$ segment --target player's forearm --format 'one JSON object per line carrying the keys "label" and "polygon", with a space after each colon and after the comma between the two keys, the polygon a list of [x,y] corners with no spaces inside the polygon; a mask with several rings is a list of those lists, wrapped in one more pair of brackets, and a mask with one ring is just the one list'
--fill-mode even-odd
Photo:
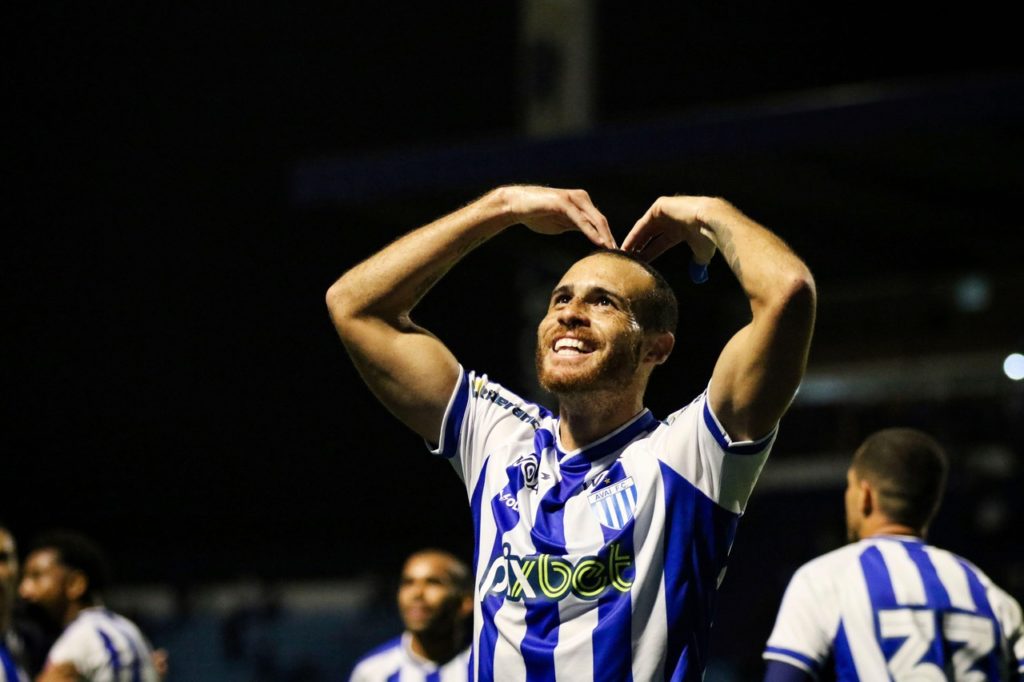
{"label": "player's forearm", "polygon": [[344,274],[328,291],[327,302],[335,323],[341,327],[347,319],[373,317],[397,325],[403,320],[425,294],[448,270],[471,250],[516,222],[508,208],[502,188],[490,192],[464,207],[436,221],[407,234]]}
{"label": "player's forearm", "polygon": [[715,243],[747,294],[755,318],[764,313],[778,312],[784,309],[803,318],[808,327],[813,320],[816,294],[814,280],[808,268],[780,238],[754,221],[723,199],[707,199],[698,215],[701,232]]}

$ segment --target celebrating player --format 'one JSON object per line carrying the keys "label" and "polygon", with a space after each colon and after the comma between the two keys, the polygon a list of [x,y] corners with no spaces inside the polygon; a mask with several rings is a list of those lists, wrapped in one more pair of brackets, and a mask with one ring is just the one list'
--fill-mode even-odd
{"label": "celebrating player", "polygon": [[468,675],[469,656],[467,622],[473,611],[472,594],[472,579],[468,566],[449,552],[433,549],[416,552],[407,559],[402,571],[397,597],[399,611],[406,630],[402,635],[369,652],[356,664],[349,682],[384,682],[397,679],[406,682],[466,682]]}
{"label": "celebrating player", "polygon": [[140,682],[155,682],[160,679],[150,645],[134,623],[102,606],[101,594],[106,582],[106,565],[100,550],[89,539],[74,533],[58,531],[37,539],[26,559],[20,590],[23,599],[41,608],[52,619],[65,629],[50,649],[45,666],[36,682],[58,682],[84,680],[91,682],[117,682],[125,677]]}
{"label": "celebrating player", "polygon": [[767,660],[766,682],[794,682],[816,679],[829,660],[839,681],[911,680],[1001,681],[1024,679],[1024,632],[1020,606],[976,567],[959,556],[925,543],[924,537],[942,498],[948,467],[944,452],[935,440],[918,430],[893,428],[876,432],[857,449],[847,475],[846,516],[850,544],[808,562],[795,573],[788,587],[763,657]]}
{"label": "celebrating player", "polygon": [[[328,291],[328,305],[339,335],[366,383],[387,408],[449,460],[465,484],[475,524],[475,585],[472,677],[479,680],[700,679],[707,660],[707,644],[715,597],[739,518],[805,368],[815,309],[814,283],[807,268],[780,239],[720,198],[678,196],[658,198],[617,249],[606,220],[584,191],[506,185],[439,220],[410,233],[344,274]],[[572,264],[555,288],[537,333],[536,362],[540,384],[558,399],[557,413],[526,401],[485,375],[462,367],[443,343],[411,320],[410,311],[440,277],[474,247],[517,223],[545,235],[577,230],[603,249]],[[646,262],[684,241],[702,266],[720,249],[749,299],[753,319],[731,338],[717,361],[707,390],[662,422],[642,406],[651,371],[667,359],[674,345],[677,305],[670,287]]]}

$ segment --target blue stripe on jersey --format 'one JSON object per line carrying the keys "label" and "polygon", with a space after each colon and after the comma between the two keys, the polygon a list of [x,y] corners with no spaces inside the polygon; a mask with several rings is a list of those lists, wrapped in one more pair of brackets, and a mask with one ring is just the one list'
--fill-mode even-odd
{"label": "blue stripe on jersey", "polygon": [[766,646],[765,651],[779,654],[801,662],[816,675],[818,674],[819,666],[818,662],[808,656],[792,650],[778,647]]}
{"label": "blue stripe on jersey", "polygon": [[436,670],[428,674],[425,679],[425,682],[441,682],[440,671]]}
{"label": "blue stripe on jersey", "polygon": [[833,658],[837,680],[857,680],[858,678],[854,664],[852,654],[845,630],[844,624],[841,621],[833,642]]}
{"label": "blue stripe on jersey", "polygon": [[729,439],[720,427],[711,411],[709,399],[705,401],[703,411],[703,418],[706,426],[723,450],[735,455],[757,454],[763,452],[768,443],[772,437],[774,431],[760,439],[752,442],[736,445],[730,444]]}
{"label": "blue stripe on jersey", "polygon": [[995,680],[1000,679],[1001,669],[999,658],[999,642],[1005,641],[1001,626],[993,611],[987,595],[987,591],[978,576],[973,566],[958,557],[959,562],[966,574],[970,591],[978,613],[988,618],[993,624],[996,645],[988,656],[976,662],[972,669],[985,671],[986,679]]}
{"label": "blue stripe on jersey", "polygon": [[887,661],[891,659],[905,640],[893,638],[883,639],[880,634],[879,611],[900,607],[896,600],[895,593],[889,573],[880,550],[874,546],[870,546],[862,552],[859,558],[865,581],[871,606],[874,631],[884,657]]}
{"label": "blue stripe on jersey", "polygon": [[400,682],[400,669],[390,675],[386,678],[386,682]]}
{"label": "blue stripe on jersey", "polygon": [[[586,475],[589,471],[590,463],[586,458],[571,457],[565,460],[561,468],[563,476],[540,500],[535,521],[530,533],[532,543],[538,553],[558,557],[566,555],[564,532],[564,506],[569,499],[581,490]],[[558,610],[559,602],[552,600],[539,600],[525,603],[527,630],[520,647],[529,680],[555,680],[554,651],[558,641],[558,627],[560,623]]]}
{"label": "blue stripe on jersey", "polygon": [[[493,666],[497,631],[495,615],[504,602],[505,595],[488,592],[483,595],[481,607],[483,615],[483,625],[478,642],[480,678],[485,680],[494,678]],[[490,499],[491,512],[496,528],[494,542],[487,560],[488,565],[503,554],[503,536],[518,524],[520,515],[518,511],[506,505],[499,494]],[[516,498],[524,482],[518,466],[513,465],[506,468],[509,478],[509,483],[503,491]],[[481,471],[478,488],[482,488],[486,476],[486,466]],[[479,518],[477,518],[477,537],[479,537]],[[482,499],[477,507],[482,509]]]}
{"label": "blue stripe on jersey", "polygon": [[725,566],[740,516],[721,508],[663,462],[659,462],[665,493],[665,525],[663,553],[666,609],[668,620],[668,636],[665,671],[666,679],[699,681],[708,660],[708,641],[717,593],[717,578]]}
{"label": "blue stripe on jersey", "polygon": [[[595,679],[620,680],[632,680],[632,665],[631,648],[623,645],[632,640],[632,610],[630,592],[622,593],[615,589],[609,589],[598,600],[598,623],[593,636],[593,668]],[[613,542],[617,544],[621,553],[630,557],[635,556],[633,535],[635,520],[632,518],[619,530],[602,526],[604,544],[598,555],[599,562],[607,566]],[[617,461],[608,471],[607,485],[627,478],[621,462]],[[631,567],[634,574],[622,576],[631,583],[635,578],[635,568]]]}
{"label": "blue stripe on jersey", "polygon": [[97,628],[97,632],[102,640],[110,658],[110,663],[112,670],[113,678],[116,680],[119,676],[121,666],[119,657],[111,639],[106,632],[101,629]]}
{"label": "blue stripe on jersey", "polygon": [[443,449],[439,454],[447,459],[454,457],[457,452],[459,439],[466,410],[469,394],[468,372],[462,370],[459,385],[457,389],[452,407],[449,413],[449,418],[445,425],[445,430],[443,434]]}
{"label": "blue stripe on jersey", "polygon": [[917,568],[924,586],[926,601],[929,608],[947,612],[952,608],[950,598],[930,558],[925,551],[923,543],[912,541],[899,541],[902,545]]}
{"label": "blue stripe on jersey", "polygon": [[20,678],[12,656],[2,640],[2,633],[0,633],[0,664],[4,673],[4,679],[13,682],[18,682]]}
{"label": "blue stripe on jersey", "polygon": [[134,639],[130,631],[123,629],[110,610],[104,609],[102,612],[110,621],[111,626],[122,634],[127,642],[132,654],[131,673],[132,671],[132,682],[141,682],[141,658]]}

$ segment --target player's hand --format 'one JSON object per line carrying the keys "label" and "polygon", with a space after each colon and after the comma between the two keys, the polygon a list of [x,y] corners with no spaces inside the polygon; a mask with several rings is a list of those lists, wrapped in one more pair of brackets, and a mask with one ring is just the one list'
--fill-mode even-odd
{"label": "player's hand", "polygon": [[536,232],[543,234],[557,234],[574,230],[580,231],[594,244],[609,248],[617,248],[606,218],[593,203],[586,191],[579,189],[570,190],[528,185],[513,185],[501,188],[509,211],[516,220]]}
{"label": "player's hand", "polygon": [[695,263],[706,265],[713,257],[717,248],[701,218],[701,212],[708,203],[716,200],[708,197],[675,196],[671,197],[660,197],[636,223],[623,242],[622,249],[633,252],[650,262],[669,249],[684,241],[691,247]]}

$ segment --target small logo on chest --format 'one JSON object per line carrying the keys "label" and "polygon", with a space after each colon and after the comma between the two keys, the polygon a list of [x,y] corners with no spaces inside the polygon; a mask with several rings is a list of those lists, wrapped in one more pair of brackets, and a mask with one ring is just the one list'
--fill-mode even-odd
{"label": "small logo on chest", "polygon": [[591,509],[602,525],[620,531],[633,517],[637,505],[638,495],[635,483],[631,476],[627,478],[610,484],[605,487],[590,493],[587,497]]}

